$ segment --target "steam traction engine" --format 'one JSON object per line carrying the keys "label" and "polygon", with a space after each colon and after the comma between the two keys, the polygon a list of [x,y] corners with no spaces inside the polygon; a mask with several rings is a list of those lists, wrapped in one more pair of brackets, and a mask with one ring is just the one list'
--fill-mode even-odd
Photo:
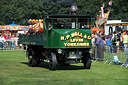
{"label": "steam traction engine", "polygon": [[21,35],[19,36],[20,40],[20,43],[24,45],[27,45],[27,53],[26,53],[28,60],[29,65],[33,67],[33,66],[37,66],[39,65],[41,61],[47,60],[51,69],[56,69],[57,64],[59,64],[63,66],[67,66],[73,63],[79,63],[82,61],[83,64],[85,69],[90,69],[91,65],[91,59],[89,51],[90,51],[91,47],[91,32],[88,25],[90,24],[90,18],[89,16],[81,15],[60,14],[55,14],[53,15],[49,15],[43,16],[44,23],[43,21],[44,28],[43,33],[44,34],[33,34]]}

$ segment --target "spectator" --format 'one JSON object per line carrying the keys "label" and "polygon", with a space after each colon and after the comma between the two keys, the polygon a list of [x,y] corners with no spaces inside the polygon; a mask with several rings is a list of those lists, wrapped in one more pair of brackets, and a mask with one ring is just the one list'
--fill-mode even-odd
{"label": "spectator", "polygon": [[35,29],[35,34],[38,34],[39,29],[37,29],[39,28]]}
{"label": "spectator", "polygon": [[93,44],[97,46],[97,55],[98,53],[97,57],[102,61],[104,60],[104,44],[103,40],[98,36],[100,35],[95,35],[96,42]]}
{"label": "spectator", "polygon": [[125,52],[128,46],[128,34],[127,36],[128,30],[127,33],[124,34],[123,39],[123,43],[125,48]]}
{"label": "spectator", "polygon": [[36,31],[32,28],[30,28],[28,32],[30,34],[34,34],[35,32]]}
{"label": "spectator", "polygon": [[95,34],[96,35],[100,35],[99,31],[97,30]]}
{"label": "spectator", "polygon": [[116,47],[117,43],[117,36],[116,31],[114,31],[111,41],[112,41],[113,49],[114,54],[115,52],[115,56],[117,56],[117,45]]}
{"label": "spectator", "polygon": [[117,44],[116,42],[117,50],[117,54],[119,52],[119,48],[120,44],[121,36],[119,32],[116,32],[117,36]]}
{"label": "spectator", "polygon": [[105,36],[102,31],[101,31],[100,35],[103,40],[105,40]]}
{"label": "spectator", "polygon": [[128,30],[124,30],[122,34],[121,32],[121,41],[122,51],[124,46],[123,40],[123,36],[126,35],[127,31]]}
{"label": "spectator", "polygon": [[32,25],[31,26],[30,24],[29,29],[27,33],[28,34],[34,34],[35,32]]}
{"label": "spectator", "polygon": [[2,50],[4,46],[3,47],[5,40],[3,36],[2,34],[0,37],[0,46]]}
{"label": "spectator", "polygon": [[43,30],[41,29],[39,29],[38,33],[41,34],[43,34]]}
{"label": "spectator", "polygon": [[13,46],[11,46],[14,51],[15,47],[15,42],[14,35],[12,35],[11,40],[11,45]]}
{"label": "spectator", "polygon": [[115,27],[115,31],[120,32],[122,31],[121,27],[117,26]]}
{"label": "spectator", "polygon": [[3,33],[5,34],[3,35],[5,40],[7,37],[6,33]]}
{"label": "spectator", "polygon": [[95,37],[93,33],[92,36],[92,42],[91,40],[92,48],[92,52],[91,56],[94,57],[95,55],[95,47],[94,43],[95,41]]}
{"label": "spectator", "polygon": [[110,40],[111,40],[112,36],[111,32],[109,35]]}
{"label": "spectator", "polygon": [[95,38],[94,34],[92,34],[92,42],[91,40],[92,46],[94,46]]}
{"label": "spectator", "polygon": [[15,42],[15,46],[18,46],[18,39],[19,39],[17,35],[15,36],[17,37],[14,37]]}
{"label": "spectator", "polygon": [[9,34],[6,38],[6,40],[11,40],[11,36]]}
{"label": "spectator", "polygon": [[110,39],[108,35],[107,38],[106,42],[108,50],[109,53],[112,52],[112,44]]}

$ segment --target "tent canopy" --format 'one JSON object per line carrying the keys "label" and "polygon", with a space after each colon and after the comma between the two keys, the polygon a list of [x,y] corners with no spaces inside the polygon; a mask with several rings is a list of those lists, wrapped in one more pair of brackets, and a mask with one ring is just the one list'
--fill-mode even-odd
{"label": "tent canopy", "polygon": [[41,22],[39,22],[35,24],[34,23],[33,28],[35,28],[43,29],[43,23]]}
{"label": "tent canopy", "polygon": [[13,22],[12,24],[6,25],[9,26],[19,26]]}
{"label": "tent canopy", "polygon": [[6,25],[0,25],[0,30],[4,31],[7,30],[18,30],[16,31],[20,30],[25,31],[29,30],[28,26],[16,25],[18,24],[13,23],[12,24]]}

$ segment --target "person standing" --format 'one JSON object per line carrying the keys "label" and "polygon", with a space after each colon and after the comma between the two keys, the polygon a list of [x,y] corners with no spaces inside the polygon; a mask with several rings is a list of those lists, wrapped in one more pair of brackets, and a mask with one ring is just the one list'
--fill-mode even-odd
{"label": "person standing", "polygon": [[124,45],[123,40],[124,42],[123,37],[125,34],[126,36],[127,30],[124,30],[122,34],[121,32],[121,48],[122,52],[124,49]]}
{"label": "person standing", "polygon": [[121,36],[119,32],[116,32],[117,36],[117,44],[116,42],[117,49],[117,53],[119,53],[119,47],[120,49],[119,45],[120,47]]}
{"label": "person standing", "polygon": [[124,34],[123,39],[123,43],[125,48],[125,52],[128,46],[128,34],[127,36],[128,30],[127,33]]}
{"label": "person standing", "polygon": [[94,46],[95,38],[94,34],[92,34],[92,41],[91,39],[92,46]]}
{"label": "person standing", "polygon": [[97,30],[95,34],[96,35],[100,35],[100,32]]}
{"label": "person standing", "polygon": [[112,41],[113,53],[115,53],[116,58],[118,56],[117,53],[117,45],[116,47],[117,43],[117,35],[115,30],[114,33],[113,33],[111,41]]}
{"label": "person standing", "polygon": [[14,36],[15,43],[15,47],[18,47],[18,39],[19,39],[17,34],[15,38]]}
{"label": "person standing", "polygon": [[4,48],[4,44],[5,40],[2,34],[0,37],[0,46],[2,50]]}
{"label": "person standing", "polygon": [[95,37],[93,33],[92,35],[91,38],[92,36],[91,42],[92,46],[92,50],[91,57],[94,58],[95,58],[95,47],[94,43],[95,41]]}
{"label": "person standing", "polygon": [[15,48],[15,43],[14,36],[13,34],[11,38],[11,43],[12,45],[11,46],[13,51]]}
{"label": "person standing", "polygon": [[110,32],[109,37],[111,41],[112,38],[112,34]]}
{"label": "person standing", "polygon": [[95,38],[96,40],[94,44],[95,45],[97,46],[97,56],[102,62],[104,59],[104,44],[103,40],[98,36],[100,35],[95,35]]}
{"label": "person standing", "polygon": [[7,34],[5,32],[4,35],[3,34],[5,41],[7,38]]}
{"label": "person standing", "polygon": [[109,36],[107,36],[106,44],[107,44],[108,51],[109,53],[112,52],[112,44]]}

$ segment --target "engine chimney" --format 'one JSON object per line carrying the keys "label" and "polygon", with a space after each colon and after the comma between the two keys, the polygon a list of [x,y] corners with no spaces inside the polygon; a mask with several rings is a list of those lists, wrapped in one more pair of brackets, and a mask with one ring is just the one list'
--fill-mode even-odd
{"label": "engine chimney", "polygon": [[76,6],[71,6],[71,9],[70,7],[71,14],[76,15],[78,10],[78,7]]}

